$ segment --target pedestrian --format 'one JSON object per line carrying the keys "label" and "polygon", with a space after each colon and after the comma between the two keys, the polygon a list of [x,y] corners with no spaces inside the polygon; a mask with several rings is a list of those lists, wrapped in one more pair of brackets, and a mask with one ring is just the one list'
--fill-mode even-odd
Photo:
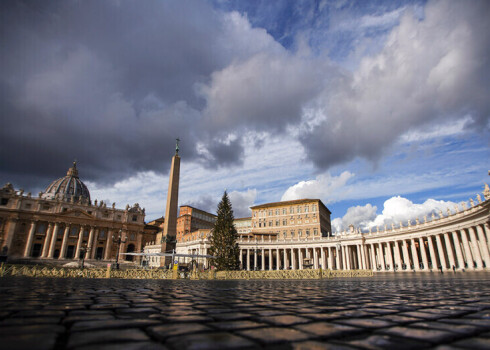
{"label": "pedestrian", "polygon": [[453,264],[452,268],[454,273],[455,273],[455,266]]}

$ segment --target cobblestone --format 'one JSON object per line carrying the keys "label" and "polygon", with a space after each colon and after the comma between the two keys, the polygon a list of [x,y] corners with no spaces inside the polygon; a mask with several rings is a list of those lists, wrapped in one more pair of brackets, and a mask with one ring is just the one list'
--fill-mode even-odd
{"label": "cobblestone", "polygon": [[378,275],[373,278],[299,281],[280,280],[273,281],[107,280],[0,277],[0,348],[13,349],[81,350],[86,349],[174,350],[197,349],[391,349],[490,349],[490,275],[483,273],[462,273],[454,275]]}

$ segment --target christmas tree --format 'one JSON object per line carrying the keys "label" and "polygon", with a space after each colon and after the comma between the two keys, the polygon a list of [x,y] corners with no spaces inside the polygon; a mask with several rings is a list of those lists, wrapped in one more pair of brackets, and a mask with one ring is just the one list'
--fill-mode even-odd
{"label": "christmas tree", "polygon": [[237,242],[237,232],[233,222],[234,220],[234,216],[231,203],[225,190],[221,201],[218,205],[217,214],[217,219],[214,226],[213,232],[210,239],[210,253],[216,257],[214,260],[213,265],[219,270],[237,270],[239,267],[239,248]]}

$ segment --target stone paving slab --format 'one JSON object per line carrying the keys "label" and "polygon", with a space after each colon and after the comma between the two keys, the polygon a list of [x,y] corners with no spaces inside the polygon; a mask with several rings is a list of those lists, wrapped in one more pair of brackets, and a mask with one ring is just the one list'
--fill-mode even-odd
{"label": "stone paving slab", "polygon": [[196,349],[395,349],[490,349],[490,273],[460,274],[383,275],[372,278],[321,280],[231,281],[67,279],[12,277],[0,278],[0,349],[81,349],[175,350]]}

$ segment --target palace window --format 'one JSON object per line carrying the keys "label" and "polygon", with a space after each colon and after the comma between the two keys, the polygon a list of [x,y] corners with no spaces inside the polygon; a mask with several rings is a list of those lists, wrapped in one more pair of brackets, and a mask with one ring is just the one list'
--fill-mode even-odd
{"label": "palace window", "polygon": [[318,229],[316,228],[314,228],[314,234],[315,236],[318,235]]}
{"label": "palace window", "polygon": [[309,211],[309,208],[307,204],[305,207],[305,213]]}
{"label": "palace window", "polygon": [[273,222],[271,221],[269,221],[269,227],[272,227],[273,226]]}
{"label": "palace window", "polygon": [[299,205],[297,208],[297,213],[301,213],[301,208]]}
{"label": "palace window", "polygon": [[294,213],[294,209],[295,208],[291,207],[289,209],[290,214],[293,214]]}
{"label": "palace window", "polygon": [[279,226],[280,221],[278,220],[277,219],[275,223],[277,227],[278,226]]}
{"label": "palace window", "polygon": [[79,227],[75,226],[73,227],[71,227],[70,232],[70,236],[77,236],[79,231]]}
{"label": "palace window", "polygon": [[282,214],[285,215],[287,214],[287,209],[285,208],[282,209]]}
{"label": "palace window", "polygon": [[271,216],[273,215],[273,210],[269,210],[268,215]]}
{"label": "palace window", "polygon": [[276,209],[275,211],[275,215],[279,215],[279,209]]}
{"label": "palace window", "polygon": [[286,226],[287,224],[287,220],[285,219],[283,219],[283,226]]}
{"label": "palace window", "polygon": [[291,237],[294,237],[295,236],[295,232],[293,229],[291,232]]}
{"label": "palace window", "polygon": [[301,238],[302,234],[302,230],[298,230],[298,234]]}
{"label": "palace window", "polygon": [[316,210],[316,205],[312,205],[312,211],[316,211],[317,209]]}
{"label": "palace window", "polygon": [[134,233],[133,233],[131,234],[130,235],[130,240],[133,241],[137,238],[136,237]]}
{"label": "palace window", "polygon": [[308,237],[310,234],[310,230],[308,229],[306,229],[306,236]]}

